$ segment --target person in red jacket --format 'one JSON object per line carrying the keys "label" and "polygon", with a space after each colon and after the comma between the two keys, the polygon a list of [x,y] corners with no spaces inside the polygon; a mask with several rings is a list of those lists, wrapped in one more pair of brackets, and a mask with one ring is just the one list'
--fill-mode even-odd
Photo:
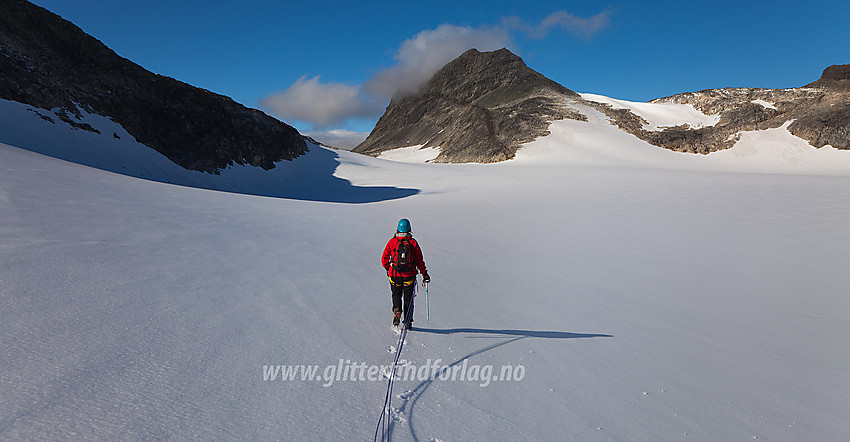
{"label": "person in red jacket", "polygon": [[423,285],[431,281],[428,274],[421,250],[416,240],[412,237],[409,219],[401,219],[398,224],[397,232],[388,242],[384,249],[381,261],[382,265],[386,270],[390,281],[393,305],[393,325],[398,326],[401,319],[404,314],[404,324],[407,329],[412,329],[413,315],[412,300],[416,282],[416,273],[423,273]]}

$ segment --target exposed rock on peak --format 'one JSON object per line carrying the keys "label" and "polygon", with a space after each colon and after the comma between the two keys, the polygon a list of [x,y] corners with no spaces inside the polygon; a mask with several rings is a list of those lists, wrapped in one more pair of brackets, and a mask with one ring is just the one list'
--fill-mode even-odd
{"label": "exposed rock on peak", "polygon": [[558,93],[578,97],[575,93],[527,67],[523,60],[508,50],[504,48],[490,52],[480,52],[475,49],[470,49],[438,71],[427,84],[426,92],[439,92],[444,95],[451,95],[455,101],[463,103],[474,103],[483,107],[491,107],[524,96],[527,92],[550,89]]}
{"label": "exposed rock on peak", "polygon": [[512,158],[520,145],[547,134],[549,121],[566,118],[585,119],[583,115],[562,105],[568,99],[580,99],[577,94],[527,67],[523,60],[506,49],[488,52],[470,49],[437,72],[416,95],[394,97],[373,131],[354,151],[375,156],[386,150],[409,146],[439,147],[441,152],[434,162],[496,162]]}
{"label": "exposed rock on peak", "polygon": [[227,97],[194,87],[171,78],[154,74],[119,56],[96,39],[86,34],[78,27],[45,9],[22,0],[0,0],[0,98],[6,99],[46,109],[59,109],[56,116],[63,121],[73,121],[70,115],[79,115],[80,110],[109,117],[119,124],[139,142],[155,149],[176,163],[188,169],[210,172],[216,172],[234,163],[273,168],[276,161],[294,158],[306,151],[306,142],[295,129],[257,110],[246,108]]}
{"label": "exposed rock on peak", "polygon": [[819,80],[808,85],[805,87],[816,87],[843,90],[847,91],[850,90],[850,64],[846,64],[844,65],[833,65],[826,68]]}

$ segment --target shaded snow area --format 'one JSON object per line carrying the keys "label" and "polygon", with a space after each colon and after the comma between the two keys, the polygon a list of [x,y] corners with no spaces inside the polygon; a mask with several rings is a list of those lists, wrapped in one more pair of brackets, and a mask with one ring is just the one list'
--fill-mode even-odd
{"label": "shaded snow area", "polygon": [[[200,188],[258,195],[322,201],[336,201],[358,203],[411,196],[416,190],[381,187],[365,189],[351,186],[349,182],[332,174],[339,165],[337,151],[308,145],[315,153],[297,161],[280,161],[269,171],[247,165],[234,164],[217,174],[186,170],[156,151],[139,143],[119,125],[109,119],[78,110],[80,117],[71,117],[76,124],[87,124],[98,133],[73,127],[56,116],[58,109],[48,110],[0,99],[0,142],[69,161],[130,176]],[[53,123],[45,121],[44,117],[51,119]]]}
{"label": "shaded snow area", "polygon": [[[393,440],[794,440],[841,441],[850,439],[850,347],[850,193],[850,169],[828,169],[816,159],[805,174],[741,172],[793,171],[788,157],[815,158],[780,131],[743,135],[736,152],[743,159],[776,154],[781,166],[736,166],[731,158],[678,154],[647,146],[592,115],[588,122],[566,121],[553,124],[551,136],[532,143],[513,161],[488,165],[415,164],[389,161],[315,147],[291,166],[318,169],[293,177],[288,199],[203,190],[120,175],[0,144],[0,437],[4,439],[194,439],[371,440],[386,393],[386,367],[396,355],[398,335],[391,329],[390,290],[378,259],[399,218],[410,218],[433,280],[429,287],[430,320],[426,322],[424,290],[418,292],[414,327],[403,346],[392,399],[388,433]],[[316,198],[310,179],[325,187],[330,176],[339,183]],[[337,191],[371,198],[331,198]],[[774,153],[766,144],[776,143],[792,153]]]}

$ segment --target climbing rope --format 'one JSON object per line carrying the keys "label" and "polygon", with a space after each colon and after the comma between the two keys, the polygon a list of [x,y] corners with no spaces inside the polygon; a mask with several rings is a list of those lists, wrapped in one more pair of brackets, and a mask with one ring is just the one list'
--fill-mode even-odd
{"label": "climbing rope", "polygon": [[402,324],[402,328],[396,348],[395,356],[390,370],[385,401],[376,428],[374,441],[378,442],[378,434],[381,434],[381,441],[389,440],[387,416],[391,411],[391,407],[392,393],[398,365],[403,346],[405,342],[408,329],[403,325],[412,322],[413,306],[416,293],[416,288],[411,296],[410,304],[405,313],[405,318]]}

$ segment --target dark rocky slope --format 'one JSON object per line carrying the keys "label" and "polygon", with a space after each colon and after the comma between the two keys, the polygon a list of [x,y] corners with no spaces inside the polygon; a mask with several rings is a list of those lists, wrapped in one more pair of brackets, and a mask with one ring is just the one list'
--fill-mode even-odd
{"label": "dark rocky slope", "polygon": [[122,126],[139,142],[155,149],[184,168],[214,173],[234,163],[257,166],[267,169],[274,167],[274,162],[297,157],[307,149],[304,139],[295,129],[257,110],[247,108],[226,97],[150,72],[118,55],[71,23],[44,9],[22,0],[0,0],[0,98],[19,102],[46,109],[55,109],[59,118],[81,129],[93,130],[74,121],[80,110],[109,117]]}
{"label": "dark rocky slope", "polygon": [[825,69],[820,79],[806,86],[808,88],[818,88],[846,92],[850,91],[850,64],[844,65],[834,65]]}
{"label": "dark rocky slope", "polygon": [[470,49],[436,73],[416,95],[394,97],[383,115],[366,140],[355,148],[355,152],[376,155],[387,149],[418,145],[429,147],[441,146],[441,152],[435,162],[495,162],[512,158],[520,145],[548,133],[549,121],[566,118],[585,119],[583,115],[563,105],[567,99],[580,99],[577,94],[527,67],[521,59],[506,49],[485,53]]}

